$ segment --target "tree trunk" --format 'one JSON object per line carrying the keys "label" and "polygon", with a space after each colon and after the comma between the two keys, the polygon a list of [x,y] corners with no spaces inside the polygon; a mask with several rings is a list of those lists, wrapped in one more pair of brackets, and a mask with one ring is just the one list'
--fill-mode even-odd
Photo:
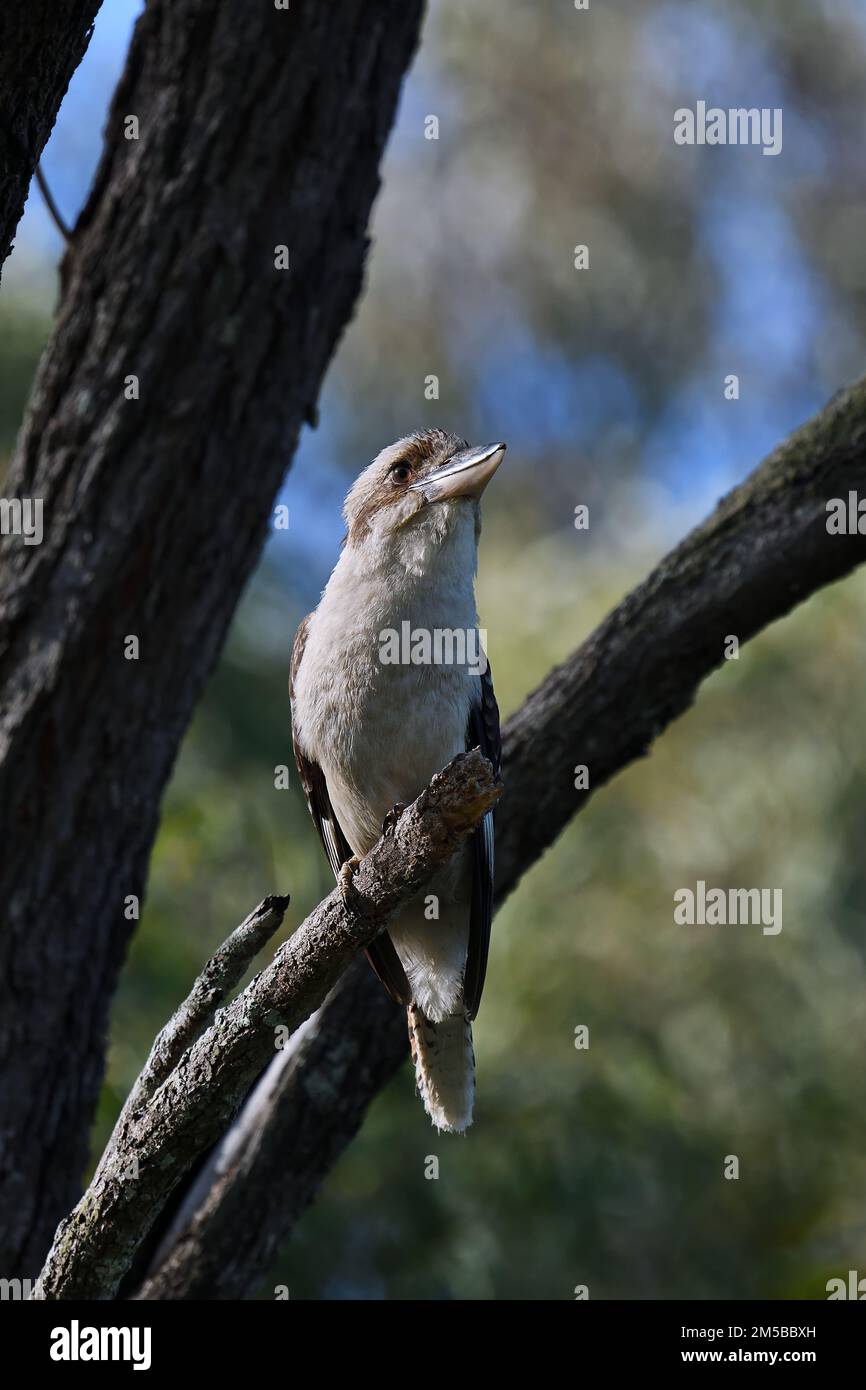
{"label": "tree trunk", "polygon": [[[43,500],[45,536],[40,546],[6,537],[0,586],[0,1044],[2,1163],[0,1267],[7,1276],[36,1273],[57,1223],[78,1196],[93,1110],[103,1071],[107,1011],[131,930],[129,896],[142,897],[161,795],[185,729],[267,532],[269,511],[305,418],[312,418],[323,374],[359,293],[379,162],[420,25],[421,0],[343,0],[339,7],[299,0],[288,11],[205,0],[151,0],[136,29],[126,68],[109,113],[104,155],[63,265],[63,290],[56,328],[41,364],[6,495]],[[278,269],[280,246],[287,247],[290,269]]]}
{"label": "tree trunk", "polygon": [[0,271],[12,248],[12,241],[23,210],[33,173],[53,127],[62,100],[72,76],[86,51],[100,0],[5,0],[0,7]]}

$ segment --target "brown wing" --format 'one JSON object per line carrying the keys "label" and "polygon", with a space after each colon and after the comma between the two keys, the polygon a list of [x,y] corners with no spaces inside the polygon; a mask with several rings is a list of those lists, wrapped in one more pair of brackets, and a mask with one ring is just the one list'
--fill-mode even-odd
{"label": "brown wing", "polygon": [[[488,811],[473,835],[473,876],[469,939],[464,980],[464,1003],[470,1020],[476,1016],[482,995],[488,959],[493,903],[494,875],[494,814]],[[471,707],[467,732],[467,750],[476,747],[489,759],[498,775],[501,763],[501,741],[499,711],[495,696],[489,664],[479,680],[478,701]]]}
{"label": "brown wing", "polygon": [[[325,776],[320,766],[304,754],[299,745],[293,727],[293,747],[298,771],[309,809],[334,874],[338,879],[343,863],[352,857],[352,852],[331,805]],[[389,934],[383,932],[365,951],[375,973],[396,1002],[407,1005],[411,1002],[411,990],[398,955]],[[293,702],[295,681],[306,643],[310,614],[299,625],[292,652],[289,692]]]}

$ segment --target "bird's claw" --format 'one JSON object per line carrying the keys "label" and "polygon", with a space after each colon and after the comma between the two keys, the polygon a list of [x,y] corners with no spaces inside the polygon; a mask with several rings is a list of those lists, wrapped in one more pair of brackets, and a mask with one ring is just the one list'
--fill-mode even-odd
{"label": "bird's claw", "polygon": [[382,834],[386,836],[393,832],[400,817],[405,809],[405,804],[396,802],[386,814],[382,823]]}
{"label": "bird's claw", "polygon": [[344,903],[348,903],[352,899],[358,896],[354,881],[354,876],[362,861],[357,855],[353,855],[342,864],[339,875],[338,886]]}

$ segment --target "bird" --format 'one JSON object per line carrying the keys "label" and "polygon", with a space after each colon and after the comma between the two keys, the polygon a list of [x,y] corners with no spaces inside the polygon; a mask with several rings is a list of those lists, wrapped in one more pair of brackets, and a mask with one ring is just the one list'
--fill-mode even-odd
{"label": "bird", "polygon": [[[346,533],[338,559],[316,609],[301,621],[292,648],[290,686],[293,749],[308,807],[341,890],[348,893],[355,870],[389,823],[454,756],[477,746],[499,775],[501,759],[500,721],[489,663],[480,646],[474,585],[481,523],[480,498],[504,457],[505,443],[473,447],[451,432],[430,428],[416,431],[385,447],[354,481],[344,502]],[[464,1133],[474,1118],[475,1074],[472,1028],[484,986],[490,937],[494,873],[494,813],[488,812],[463,848],[395,918],[365,951],[373,969],[392,998],[405,1007],[417,1088],[429,1118],[439,1132]],[[388,647],[395,633],[412,641]]]}

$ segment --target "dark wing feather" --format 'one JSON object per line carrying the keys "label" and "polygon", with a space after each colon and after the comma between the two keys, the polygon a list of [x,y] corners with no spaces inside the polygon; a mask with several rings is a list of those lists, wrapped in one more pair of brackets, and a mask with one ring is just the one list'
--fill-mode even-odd
{"label": "dark wing feather", "polygon": [[[335,877],[339,878],[341,867],[353,855],[331,804],[325,776],[320,766],[303,753],[293,730],[293,746],[296,763],[307,803]],[[411,991],[401,962],[389,935],[383,932],[365,951],[375,973],[396,1002],[407,1005],[411,1002]],[[309,614],[299,626],[293,646],[290,677],[290,700],[294,700],[294,685],[305,647],[309,621]]]}
{"label": "dark wing feather", "polygon": [[[464,1003],[470,1020],[476,1016],[480,1002],[486,973],[492,919],[494,876],[494,817],[492,811],[487,813],[473,835],[473,877],[468,951],[464,979]],[[495,696],[489,664],[479,680],[478,701],[471,707],[467,732],[467,750],[477,746],[499,774],[501,762],[501,740],[499,712]]]}

